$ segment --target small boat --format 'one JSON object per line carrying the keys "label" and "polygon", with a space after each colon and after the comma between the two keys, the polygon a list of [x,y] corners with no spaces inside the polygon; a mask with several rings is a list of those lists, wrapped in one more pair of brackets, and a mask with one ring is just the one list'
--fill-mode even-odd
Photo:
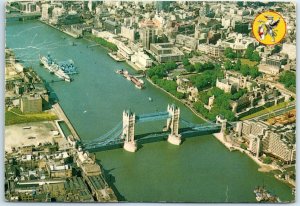
{"label": "small boat", "polygon": [[153,101],[151,97],[148,98],[149,102],[152,102]]}
{"label": "small boat", "polygon": [[116,73],[119,74],[123,74],[124,70],[123,72],[123,69],[119,70],[116,70]]}
{"label": "small boat", "polygon": [[279,198],[277,196],[273,195],[267,191],[267,189],[263,186],[257,186],[259,187],[255,188],[253,192],[255,193],[257,202],[262,202],[277,203],[281,202]]}
{"label": "small boat", "polygon": [[126,79],[130,81],[131,79],[131,75],[126,75]]}
{"label": "small boat", "polygon": [[144,88],[140,85],[135,85],[136,88],[140,89]]}

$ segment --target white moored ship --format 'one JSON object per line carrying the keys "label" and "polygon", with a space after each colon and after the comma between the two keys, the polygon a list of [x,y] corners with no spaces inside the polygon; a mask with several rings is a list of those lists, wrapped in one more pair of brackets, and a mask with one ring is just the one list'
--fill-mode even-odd
{"label": "white moored ship", "polygon": [[71,82],[71,79],[69,75],[64,72],[62,68],[55,62],[49,54],[46,56],[40,56],[40,61],[41,65],[43,65],[50,73],[54,74],[59,78],[65,80],[63,81]]}

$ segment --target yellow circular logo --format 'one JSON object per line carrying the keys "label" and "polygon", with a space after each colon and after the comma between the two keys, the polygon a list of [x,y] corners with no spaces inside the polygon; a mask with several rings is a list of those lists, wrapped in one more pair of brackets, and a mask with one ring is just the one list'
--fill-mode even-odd
{"label": "yellow circular logo", "polygon": [[285,37],[286,31],[286,23],[284,19],[279,13],[272,11],[266,11],[256,16],[258,17],[254,19],[252,26],[252,31],[255,38],[261,43],[267,45],[273,45],[278,43]]}

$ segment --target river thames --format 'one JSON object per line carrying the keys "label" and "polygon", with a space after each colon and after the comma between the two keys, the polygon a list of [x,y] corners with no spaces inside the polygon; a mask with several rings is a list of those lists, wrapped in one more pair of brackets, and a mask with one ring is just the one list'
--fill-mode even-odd
{"label": "river thames", "polygon": [[[17,58],[23,60],[25,66],[32,66],[37,73],[44,79],[49,82],[52,91],[51,95],[57,97],[61,106],[84,142],[100,136],[111,129],[122,120],[122,113],[124,109],[130,109],[137,114],[147,113],[166,110],[168,104],[174,103],[180,107],[183,118],[199,124],[202,120],[197,117],[187,108],[162,91],[156,88],[147,82],[144,90],[137,89],[131,83],[115,73],[117,69],[126,69],[133,73],[134,71],[127,64],[116,62],[108,56],[106,50],[84,39],[75,39],[38,21],[8,21],[6,29],[6,46],[14,50]],[[129,153],[121,149],[98,152],[97,157],[106,172],[106,177],[114,186],[120,199],[128,201],[145,201],[150,202],[154,201],[187,202],[256,202],[253,191],[256,186],[264,184],[272,193],[280,197],[281,201],[290,201],[294,198],[291,192],[291,188],[273,177],[272,173],[264,173],[258,172],[258,167],[255,162],[242,153],[229,151],[217,140],[211,135],[187,138],[180,146],[171,145],[164,141],[146,144],[142,145],[136,153]],[[44,55],[49,53],[58,61],[72,59],[79,70],[79,74],[74,76],[74,81],[70,83],[64,82],[50,82],[57,79],[39,64],[39,54]],[[161,131],[165,122],[157,122],[140,125],[136,128],[137,134],[148,132]],[[154,101],[148,101],[150,96]]]}

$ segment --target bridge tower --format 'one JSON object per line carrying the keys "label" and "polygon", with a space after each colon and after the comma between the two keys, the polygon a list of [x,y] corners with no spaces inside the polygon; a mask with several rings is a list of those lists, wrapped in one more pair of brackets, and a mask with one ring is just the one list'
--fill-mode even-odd
{"label": "bridge tower", "polygon": [[137,150],[137,146],[135,140],[134,140],[135,114],[130,112],[131,111],[123,111],[123,126],[122,137],[124,140],[124,146],[123,148],[127,151],[131,152],[135,152]]}
{"label": "bridge tower", "polygon": [[180,145],[181,143],[181,135],[178,133],[179,129],[179,123],[180,113],[180,109],[178,108],[174,105],[168,105],[168,111],[171,117],[167,119],[167,128],[171,130],[171,132],[168,137],[168,142],[175,145]]}
{"label": "bridge tower", "polygon": [[223,139],[225,137],[225,133],[227,129],[226,126],[227,128],[227,119],[223,119],[218,115],[216,118],[216,123],[221,123],[221,129],[220,134],[224,135],[223,136]]}

